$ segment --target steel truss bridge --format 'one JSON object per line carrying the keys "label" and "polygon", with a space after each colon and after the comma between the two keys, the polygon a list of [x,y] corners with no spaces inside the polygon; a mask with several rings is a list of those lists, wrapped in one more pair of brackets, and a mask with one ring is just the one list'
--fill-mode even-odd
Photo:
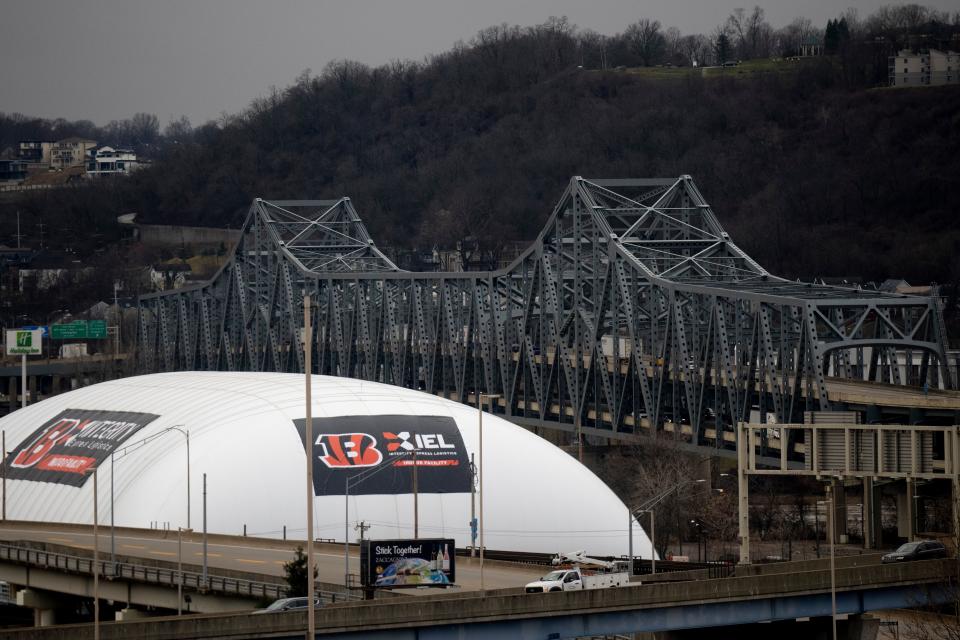
{"label": "steel truss bridge", "polygon": [[480,393],[500,395],[495,411],[518,423],[613,438],[667,430],[695,445],[732,447],[737,422],[749,421],[751,410],[775,415],[777,422],[803,422],[803,412],[836,409],[827,390],[834,384],[955,389],[945,349],[945,331],[938,299],[794,282],[771,275],[735,244],[688,175],[673,179],[571,179],[536,241],[506,269],[486,272],[424,273],[402,271],[377,248],[349,199],[303,201],[253,201],[238,244],[226,265],[206,284],[140,297],[137,360],[139,372],[198,370],[304,371],[303,296],[313,300],[313,373],[360,378],[413,388],[474,405]]}

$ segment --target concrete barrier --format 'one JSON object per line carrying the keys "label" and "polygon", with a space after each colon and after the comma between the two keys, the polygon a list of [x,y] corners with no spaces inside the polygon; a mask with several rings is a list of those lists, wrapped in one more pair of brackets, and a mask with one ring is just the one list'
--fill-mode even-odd
{"label": "concrete barrier", "polygon": [[[715,580],[655,584],[602,590],[539,594],[488,594],[484,597],[427,596],[422,598],[354,603],[325,607],[317,612],[317,634],[361,634],[390,629],[407,629],[594,614],[778,598],[794,595],[822,594],[830,590],[830,570],[788,572]],[[135,637],[162,640],[205,638],[291,637],[302,634],[306,626],[305,611],[268,615],[216,615],[185,618],[160,618],[102,625],[101,636],[104,640]],[[955,572],[956,563],[950,560],[898,564],[853,566],[837,570],[837,592],[856,591],[945,583]],[[26,630],[0,634],[0,638],[15,640],[83,640],[93,636],[90,624],[39,630]]]}

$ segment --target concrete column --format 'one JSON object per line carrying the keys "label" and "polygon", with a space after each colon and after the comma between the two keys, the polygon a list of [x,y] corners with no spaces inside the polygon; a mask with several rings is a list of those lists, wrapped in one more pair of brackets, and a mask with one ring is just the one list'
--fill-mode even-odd
{"label": "concrete column", "polygon": [[36,403],[39,397],[38,394],[38,380],[36,375],[28,375],[29,402],[31,405]]}
{"label": "concrete column", "polygon": [[116,621],[132,620],[150,617],[148,612],[133,608],[128,607],[117,611],[116,610],[115,617]]}
{"label": "concrete column", "polygon": [[861,512],[863,544],[864,549],[873,549],[877,546],[874,540],[874,535],[875,529],[873,519],[875,510],[874,507],[874,483],[872,477],[864,477],[862,483],[863,487],[862,492],[862,508]]}
{"label": "concrete column", "polygon": [[835,478],[831,480],[831,492],[833,496],[834,538],[834,544],[845,544],[848,539],[847,514],[845,490],[843,482]]}
{"label": "concrete column", "polygon": [[61,377],[60,375],[55,374],[52,376],[51,389],[51,395],[56,395],[60,393],[60,389]]}
{"label": "concrete column", "polygon": [[749,514],[748,478],[746,474],[748,461],[748,444],[747,431],[738,423],[737,431],[738,481],[738,515],[740,546],[740,564],[751,564],[750,551]]}
{"label": "concrete column", "polygon": [[848,640],[875,640],[878,635],[880,619],[870,615],[851,615],[846,622],[845,628],[842,637]]}
{"label": "concrete column", "polygon": [[16,602],[18,606],[30,608],[34,609],[34,625],[39,627],[42,626],[50,626],[56,624],[55,609],[57,601],[53,595],[47,592],[27,588],[19,590],[16,595]]}
{"label": "concrete column", "polygon": [[913,498],[916,489],[915,484],[912,478],[907,478],[904,484],[904,490],[898,490],[897,497],[897,521],[898,535],[908,540],[913,540],[915,536],[915,517],[914,508],[915,502]]}
{"label": "concrete column", "polygon": [[8,390],[9,404],[8,409],[9,413],[14,412],[19,407],[19,403],[17,393],[18,386],[16,377],[8,377]]}
{"label": "concrete column", "polygon": [[960,465],[960,430],[955,429],[946,436],[945,444],[950,447],[950,458],[952,462],[951,485],[951,522],[954,540],[960,540],[960,473],[958,473],[958,465]]}

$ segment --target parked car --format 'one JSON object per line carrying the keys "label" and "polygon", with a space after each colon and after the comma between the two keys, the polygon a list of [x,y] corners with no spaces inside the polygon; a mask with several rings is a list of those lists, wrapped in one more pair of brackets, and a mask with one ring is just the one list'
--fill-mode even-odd
{"label": "parked car", "polygon": [[886,554],[882,557],[882,563],[893,563],[897,562],[943,558],[947,557],[946,547],[938,541],[915,541],[903,544],[893,552]]}
{"label": "parked car", "polygon": [[[255,614],[270,613],[285,611],[307,609],[308,597],[291,597],[279,599],[270,604],[268,607],[254,611]],[[319,599],[315,597],[314,604],[315,608],[321,607],[322,605]]]}

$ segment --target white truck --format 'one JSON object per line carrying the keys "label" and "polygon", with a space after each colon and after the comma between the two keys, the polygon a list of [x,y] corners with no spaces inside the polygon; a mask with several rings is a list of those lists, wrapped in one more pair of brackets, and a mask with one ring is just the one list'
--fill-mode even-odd
{"label": "white truck", "polygon": [[586,557],[583,551],[557,555],[552,564],[559,565],[570,562],[572,566],[555,569],[538,580],[525,585],[526,593],[533,593],[584,590],[619,587],[629,583],[629,573],[617,563]]}

